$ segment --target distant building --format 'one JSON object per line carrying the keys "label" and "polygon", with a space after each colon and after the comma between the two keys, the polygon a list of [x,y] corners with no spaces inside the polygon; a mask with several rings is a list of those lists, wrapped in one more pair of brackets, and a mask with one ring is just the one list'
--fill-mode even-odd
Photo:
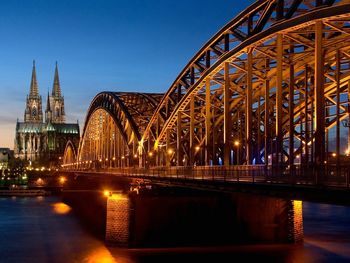
{"label": "distant building", "polygon": [[0,175],[3,173],[1,172],[9,168],[9,162],[12,156],[13,152],[8,148],[0,148]]}
{"label": "distant building", "polygon": [[29,94],[26,99],[26,106],[24,116],[24,123],[17,120],[14,152],[16,158],[44,164],[55,164],[63,154],[65,149],[66,143],[70,140],[75,145],[78,145],[80,136],[78,123],[65,123],[66,117],[65,113],[64,98],[61,92],[57,63],[56,63],[53,86],[51,96],[48,92],[45,113],[45,120],[42,108],[42,98],[39,94],[39,89],[37,81],[35,62],[33,63],[32,75]]}

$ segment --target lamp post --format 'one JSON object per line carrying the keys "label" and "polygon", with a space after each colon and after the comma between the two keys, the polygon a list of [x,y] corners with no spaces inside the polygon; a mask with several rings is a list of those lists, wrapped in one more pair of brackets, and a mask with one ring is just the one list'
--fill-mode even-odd
{"label": "lamp post", "polygon": [[236,151],[237,165],[241,164],[240,163],[239,148],[240,144],[241,143],[237,140],[234,141],[234,146],[236,147]]}

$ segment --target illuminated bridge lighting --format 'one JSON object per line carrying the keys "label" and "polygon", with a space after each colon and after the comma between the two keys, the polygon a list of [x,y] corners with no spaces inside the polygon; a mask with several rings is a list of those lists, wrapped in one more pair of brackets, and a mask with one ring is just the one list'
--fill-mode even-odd
{"label": "illuminated bridge lighting", "polygon": [[[262,173],[278,170],[279,174],[295,173],[295,166],[308,167],[313,166],[322,171],[325,164],[346,164],[350,139],[350,125],[344,125],[350,119],[350,41],[349,37],[350,3],[342,1],[282,1],[277,5],[271,0],[255,2],[226,25],[205,44],[186,65],[170,87],[164,88],[165,94],[129,92],[101,92],[94,97],[88,110],[79,148],[68,145],[63,159],[64,164],[76,164],[74,169],[84,169],[78,161],[99,160],[87,169],[170,167],[224,167],[232,169],[239,166],[248,168],[263,166]],[[329,140],[335,141],[335,147],[329,148]],[[131,158],[137,150],[138,158]],[[102,162],[102,160],[112,160],[115,162]],[[267,170],[266,166],[277,167]]]}

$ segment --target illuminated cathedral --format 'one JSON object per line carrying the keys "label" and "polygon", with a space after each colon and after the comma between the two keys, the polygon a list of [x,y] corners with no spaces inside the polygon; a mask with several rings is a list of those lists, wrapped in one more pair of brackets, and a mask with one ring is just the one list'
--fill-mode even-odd
{"label": "illuminated cathedral", "polygon": [[37,80],[35,63],[33,60],[33,67],[29,94],[26,99],[26,106],[24,116],[24,123],[17,120],[14,152],[16,157],[26,160],[43,164],[58,164],[58,163],[64,152],[67,142],[70,141],[76,146],[79,142],[79,123],[66,123],[66,119],[64,101],[61,90],[57,62],[56,62],[53,85],[51,95],[48,92],[45,113],[43,116],[42,102],[42,98],[39,92],[39,88]]}

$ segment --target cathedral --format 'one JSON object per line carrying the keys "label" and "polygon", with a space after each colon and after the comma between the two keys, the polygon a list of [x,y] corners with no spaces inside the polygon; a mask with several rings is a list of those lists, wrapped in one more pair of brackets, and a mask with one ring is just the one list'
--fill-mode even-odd
{"label": "cathedral", "polygon": [[53,85],[51,95],[48,92],[47,97],[45,115],[43,115],[42,102],[42,98],[40,94],[37,80],[35,63],[33,60],[33,67],[29,94],[26,99],[26,106],[24,114],[24,122],[19,122],[17,119],[14,151],[15,157],[43,165],[58,165],[63,156],[66,144],[69,141],[78,146],[80,135],[78,123],[66,123],[65,107],[60,85],[57,63],[55,69]]}

